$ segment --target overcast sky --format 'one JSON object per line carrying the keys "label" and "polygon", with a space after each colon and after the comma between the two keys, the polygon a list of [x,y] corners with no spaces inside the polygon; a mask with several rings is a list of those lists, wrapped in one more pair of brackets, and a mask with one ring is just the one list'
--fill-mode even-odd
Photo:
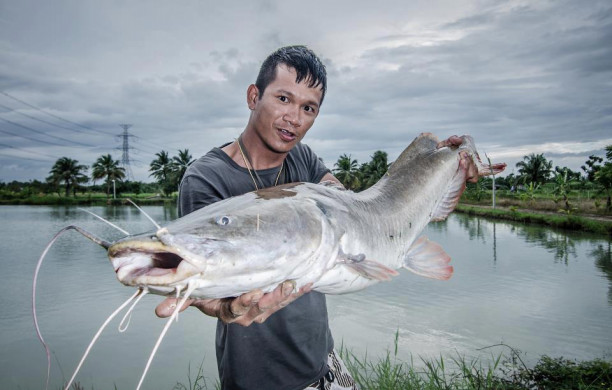
{"label": "overcast sky", "polygon": [[119,124],[131,124],[130,155],[135,180],[152,181],[147,169],[155,153],[165,149],[172,155],[187,147],[195,158],[239,135],[247,121],[246,88],[254,81],[262,59],[281,45],[306,44],[324,60],[328,70],[328,93],[319,116],[304,140],[331,167],[344,152],[363,163],[377,150],[387,151],[391,161],[421,132],[432,132],[442,139],[453,134],[472,134],[479,148],[495,161],[507,161],[510,174],[518,160],[528,153],[542,153],[556,165],[578,169],[591,154],[603,155],[603,148],[612,143],[612,1],[504,1],[473,0],[381,1],[162,1],[0,0],[0,181],[44,179],[57,158],[66,156],[90,166],[100,155],[110,153],[117,159],[122,158]]}

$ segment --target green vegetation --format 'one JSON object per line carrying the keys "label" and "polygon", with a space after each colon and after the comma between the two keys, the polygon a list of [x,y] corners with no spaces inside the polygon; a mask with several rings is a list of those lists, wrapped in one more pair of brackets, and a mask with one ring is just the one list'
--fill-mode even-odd
{"label": "green vegetation", "polygon": [[119,166],[119,161],[113,159],[111,155],[107,153],[107,155],[100,156],[92,166],[92,180],[105,179],[107,197],[109,197],[110,193],[111,182],[115,183],[121,181],[125,178],[125,168]]}
{"label": "green vegetation", "polygon": [[[495,177],[496,211],[485,208],[492,203],[492,178],[482,178],[476,183],[469,183],[460,201],[459,211],[528,223],[538,223],[568,229],[577,229],[599,233],[610,234],[612,178],[612,144],[606,147],[606,159],[592,154],[582,167],[584,176],[565,167],[556,167],[552,170],[553,163],[545,158],[543,154],[530,154],[516,164],[518,175],[512,173],[504,177]],[[194,161],[188,149],[184,149],[172,158],[166,150],[159,152],[149,166],[150,175],[156,179],[155,183],[125,181],[125,171],[109,154],[100,156],[92,166],[92,177],[94,185],[84,186],[89,180],[86,166],[66,157],[56,160],[45,183],[40,181],[0,183],[0,204],[62,205],[123,204],[122,198],[128,197],[140,204],[161,204],[176,201],[178,186],[188,166]],[[386,172],[389,166],[387,153],[379,150],[372,155],[370,161],[361,164],[349,155],[343,153],[334,165],[333,172],[346,188],[355,191],[365,190],[377,182]],[[111,183],[115,185],[116,199],[110,199]],[[94,180],[104,179],[104,186],[96,185]]]}
{"label": "green vegetation", "polygon": [[[430,359],[420,358],[418,364],[411,358],[410,362],[402,361],[398,356],[398,333],[396,332],[393,352],[388,350],[384,356],[372,359],[366,355],[361,358],[342,345],[339,354],[361,390],[590,390],[612,390],[612,361],[604,359],[596,359],[580,362],[559,357],[555,358],[544,355],[530,368],[524,363],[520,352],[503,344],[488,347],[483,349],[505,347],[509,352],[505,354],[492,355],[486,362],[477,358],[468,359],[460,355]],[[191,390],[220,389],[219,382],[205,378],[201,365],[193,377],[189,366],[187,384],[177,383],[172,390]]]}
{"label": "green vegetation", "polygon": [[499,219],[509,220],[524,223],[533,223],[545,225],[552,227],[570,230],[577,230],[594,233],[612,235],[612,220],[599,220],[573,215],[544,214],[530,211],[520,211],[514,207],[507,209],[497,208],[493,209],[461,204],[457,206],[456,211],[465,213],[469,215],[476,215]]}
{"label": "green vegetation", "polygon": [[519,352],[512,350],[510,356],[501,354],[494,358],[491,364],[485,365],[478,359],[467,359],[461,356],[433,359],[421,359],[422,368],[416,367],[413,361],[409,364],[397,359],[397,342],[394,355],[390,352],[376,361],[368,361],[366,357],[360,358],[346,349],[341,350],[342,358],[358,384],[361,390],[490,390],[561,390],[565,389],[588,390],[609,390],[612,385],[612,362],[599,359],[582,362],[577,362],[562,358],[541,357],[534,367],[528,368],[521,359]]}
{"label": "green vegetation", "polygon": [[168,196],[178,189],[181,180],[188,166],[194,161],[187,148],[183,151],[179,150],[179,155],[170,158],[167,152],[162,150],[162,151],[156,154],[157,158],[151,162],[149,171],[151,172],[150,176],[153,176],[162,190],[165,196]]}
{"label": "green vegetation", "polygon": [[350,155],[343,154],[333,166],[337,167],[332,170],[334,174],[346,188],[355,191],[362,191],[372,186],[382,178],[387,171],[389,166],[387,153],[379,150],[374,153],[371,157],[371,161],[362,164],[357,168],[358,164],[357,160],[353,160]]}

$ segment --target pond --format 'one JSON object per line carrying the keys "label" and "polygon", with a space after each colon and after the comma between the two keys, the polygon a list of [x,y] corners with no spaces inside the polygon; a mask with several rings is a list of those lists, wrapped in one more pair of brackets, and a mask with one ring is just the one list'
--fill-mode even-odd
{"label": "pond", "polygon": [[[612,273],[611,242],[605,237],[559,231],[454,214],[447,221],[430,224],[424,234],[442,245],[451,257],[455,272],[449,281],[428,280],[403,270],[392,282],[379,284],[361,292],[339,296],[328,296],[330,323],[337,347],[342,344],[360,356],[376,357],[391,349],[397,332],[399,358],[419,364],[419,357],[462,356],[485,359],[504,351],[502,347],[487,347],[502,343],[522,351],[524,359],[534,362],[543,354],[581,360],[612,356]],[[9,389],[39,389],[44,387],[46,360],[44,349],[36,337],[31,314],[31,285],[35,264],[46,243],[65,225],[76,224],[109,240],[120,238],[121,233],[75,207],[1,206],[0,213],[2,283],[3,293],[0,297],[0,367],[1,387]],[[51,388],[57,388],[70,377],[89,342],[101,324],[134,291],[118,283],[103,250],[72,230],[61,237],[50,251],[39,277],[37,305],[41,330],[52,351]],[[114,320],[94,347],[77,378],[86,389],[135,389],[153,346],[165,323],[152,312],[162,297],[146,296],[135,309],[128,330],[122,333],[116,331],[120,318]],[[192,377],[200,366],[212,385],[217,379],[214,350],[215,321],[189,308],[171,327],[154,360],[143,388],[172,389],[177,382],[188,383],[189,369]],[[137,209],[128,207],[91,207],[92,211],[109,219],[132,233],[151,231],[152,225]],[[176,218],[176,210],[159,206],[143,208],[158,222],[163,223]]]}

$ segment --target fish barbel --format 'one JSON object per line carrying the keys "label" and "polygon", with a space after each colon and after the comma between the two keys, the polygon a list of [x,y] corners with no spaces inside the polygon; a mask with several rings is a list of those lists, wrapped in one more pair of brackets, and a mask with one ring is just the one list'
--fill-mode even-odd
{"label": "fish barbel", "polygon": [[460,163],[460,152],[465,151],[473,158],[480,176],[500,173],[506,164],[483,165],[479,158],[472,137],[463,135],[461,146],[437,148],[438,139],[430,134],[421,134],[402,153],[376,185],[360,193],[341,190],[331,184],[293,183],[260,190],[217,202],[176,220],[151,233],[128,237],[109,246],[108,255],[120,282],[126,285],[139,287],[160,295],[171,295],[189,288],[192,298],[212,298],[233,297],[258,288],[268,293],[285,280],[295,281],[296,289],[312,282],[312,289],[323,293],[338,294],[356,291],[396,275],[399,268],[405,268],[419,275],[439,279],[448,279],[453,273],[449,257],[439,245],[419,236],[429,222],[445,219],[454,208],[465,188],[467,173]]}

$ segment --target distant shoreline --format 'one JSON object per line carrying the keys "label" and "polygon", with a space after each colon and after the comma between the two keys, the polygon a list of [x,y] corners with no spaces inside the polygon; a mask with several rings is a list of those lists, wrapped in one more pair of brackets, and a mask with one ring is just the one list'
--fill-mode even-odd
{"label": "distant shoreline", "polygon": [[466,204],[459,204],[454,211],[471,215],[519,222],[527,224],[536,224],[573,231],[581,231],[612,236],[612,217],[603,215],[564,214],[541,210],[523,209],[501,207],[493,208],[489,206]]}
{"label": "distant shoreline", "polygon": [[[582,231],[612,236],[612,215],[597,215],[577,213],[568,215],[547,210],[524,208],[518,208],[514,206],[499,206],[495,209],[490,206],[479,204],[462,203],[455,208],[456,212],[472,215],[519,222],[527,224],[538,224],[567,230]],[[36,196],[18,199],[0,199],[0,206],[5,205],[63,206],[115,206],[130,205],[127,199],[131,199],[139,205],[153,206],[176,205],[177,201],[176,196],[168,197],[163,197],[149,194],[148,196],[141,196],[125,197],[114,199],[110,198],[85,196],[69,197],[45,196]]]}

